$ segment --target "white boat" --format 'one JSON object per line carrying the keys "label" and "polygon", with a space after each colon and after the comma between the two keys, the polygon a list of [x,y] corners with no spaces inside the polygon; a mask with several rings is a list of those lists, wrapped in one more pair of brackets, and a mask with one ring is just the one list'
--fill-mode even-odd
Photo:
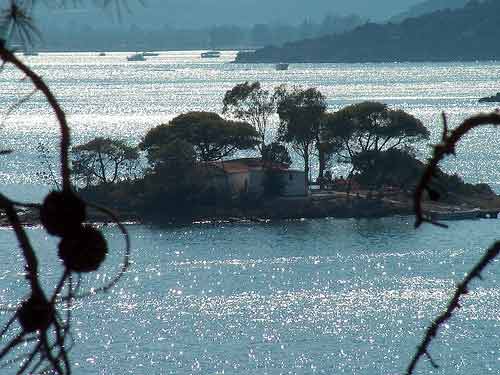
{"label": "white boat", "polygon": [[208,51],[206,52],[202,52],[201,54],[201,58],[219,58],[221,54],[219,51]]}
{"label": "white boat", "polygon": [[142,53],[138,53],[128,56],[127,57],[127,61],[145,61],[145,59]]}
{"label": "white boat", "polygon": [[275,69],[279,71],[287,70],[289,66],[289,64],[287,63],[278,63],[277,65],[276,63]]}
{"label": "white boat", "polygon": [[146,51],[147,52],[142,52],[142,55],[145,57],[152,57],[159,56],[160,54],[156,52]]}

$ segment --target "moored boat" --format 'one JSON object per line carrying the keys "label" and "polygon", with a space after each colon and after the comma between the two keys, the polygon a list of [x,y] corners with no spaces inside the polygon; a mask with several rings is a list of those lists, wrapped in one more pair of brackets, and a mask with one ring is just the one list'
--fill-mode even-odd
{"label": "moored boat", "polygon": [[287,70],[289,66],[289,64],[287,63],[278,63],[277,65],[276,63],[275,69],[279,71]]}
{"label": "moored boat", "polygon": [[128,56],[127,57],[127,61],[145,61],[145,59],[142,53],[138,53]]}
{"label": "moored boat", "polygon": [[500,92],[499,92],[492,96],[480,98],[479,101],[480,103],[495,102],[500,102]]}
{"label": "moored boat", "polygon": [[432,220],[438,221],[443,220],[464,220],[477,219],[481,217],[481,211],[478,207],[474,209],[466,210],[437,211],[432,211],[428,212],[428,214]]}
{"label": "moored boat", "polygon": [[219,51],[205,51],[207,52],[202,52],[200,56],[202,57],[200,58],[219,58],[221,54]]}

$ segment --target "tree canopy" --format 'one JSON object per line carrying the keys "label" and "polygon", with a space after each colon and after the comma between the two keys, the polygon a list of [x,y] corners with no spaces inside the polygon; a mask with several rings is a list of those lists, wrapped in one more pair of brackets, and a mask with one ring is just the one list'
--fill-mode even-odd
{"label": "tree canopy", "polygon": [[276,89],[275,94],[277,98],[277,110],[280,120],[280,124],[278,130],[278,139],[283,142],[289,143],[294,151],[298,153],[304,160],[304,167],[306,179],[308,179],[309,173],[309,161],[313,146],[316,144],[321,157],[321,151],[319,147],[320,141],[320,132],[323,115],[326,109],[326,100],[322,93],[315,88],[310,88],[306,89],[296,88],[289,90],[286,87],[282,86]]}
{"label": "tree canopy", "polygon": [[424,164],[416,159],[408,150],[395,149],[391,149],[386,151],[378,151],[374,150],[364,151],[355,155],[352,161],[354,169],[360,173],[355,180],[366,187],[380,187],[384,185],[397,186],[403,188],[414,187],[424,168]]}
{"label": "tree canopy", "polygon": [[193,167],[196,161],[196,155],[193,146],[187,141],[180,139],[174,139],[168,143],[151,149],[147,156],[147,157],[153,173],[165,176],[167,175],[177,177],[187,170]]}
{"label": "tree canopy", "polygon": [[268,162],[284,164],[290,165],[292,164],[292,160],[288,152],[287,148],[283,145],[277,142],[273,142],[268,145],[265,145],[262,150],[262,159]]}
{"label": "tree canopy", "polygon": [[140,148],[147,151],[151,162],[151,155],[157,153],[164,146],[175,140],[182,140],[191,144],[196,155],[197,161],[215,161],[231,155],[238,150],[242,150],[251,149],[259,143],[259,136],[255,129],[249,124],[245,122],[231,121],[221,118],[218,114],[211,112],[190,112],[180,115],[171,120],[168,124],[162,124],[148,131],[145,137],[141,143]]}
{"label": "tree canopy", "polygon": [[413,116],[401,110],[392,110],[385,104],[377,102],[363,102],[348,106],[334,113],[326,115],[324,119],[324,131],[327,138],[334,138],[341,141],[343,148],[347,153],[344,158],[350,162],[355,154],[372,150],[380,152],[398,148],[409,147],[415,143],[429,138],[429,132],[422,122]]}
{"label": "tree canopy", "polygon": [[73,175],[76,180],[88,185],[96,183],[114,183],[121,177],[132,177],[137,168],[138,164],[139,154],[137,148],[128,145],[123,141],[100,137],[97,137],[86,143],[73,147],[71,151],[72,157],[72,169]]}
{"label": "tree canopy", "polygon": [[260,137],[260,143],[259,148],[261,152],[265,142],[266,134],[270,119],[275,111],[275,98],[269,91],[262,89],[259,82],[250,83],[247,81],[234,87],[230,90],[226,91],[223,101],[223,114],[229,114],[238,119],[247,121],[255,127]]}

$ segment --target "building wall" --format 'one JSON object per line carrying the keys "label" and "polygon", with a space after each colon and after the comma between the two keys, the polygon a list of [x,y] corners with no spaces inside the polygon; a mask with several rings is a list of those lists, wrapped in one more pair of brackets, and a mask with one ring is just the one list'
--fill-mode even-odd
{"label": "building wall", "polygon": [[249,173],[247,172],[234,172],[236,173],[231,173],[227,175],[227,177],[230,189],[232,193],[233,194],[237,194],[248,191],[248,187],[250,186],[250,180]]}
{"label": "building wall", "polygon": [[283,193],[283,196],[304,196],[308,195],[308,191],[307,187],[305,183],[305,172],[298,170],[287,170],[283,172],[286,183]]}
{"label": "building wall", "polygon": [[[264,170],[256,169],[245,172],[235,172],[229,173],[225,176],[217,176],[217,178],[212,178],[212,185],[214,186],[221,192],[228,188],[232,195],[237,195],[241,193],[249,193],[257,196],[263,194],[264,190],[263,183],[265,176]],[[304,172],[299,170],[282,170],[285,186],[282,196],[305,196],[308,194],[308,190],[305,184]]]}
{"label": "building wall", "polygon": [[264,171],[262,170],[251,170],[249,174],[250,177],[250,181],[249,188],[248,192],[253,194],[260,195],[264,193],[263,180],[264,182]]}

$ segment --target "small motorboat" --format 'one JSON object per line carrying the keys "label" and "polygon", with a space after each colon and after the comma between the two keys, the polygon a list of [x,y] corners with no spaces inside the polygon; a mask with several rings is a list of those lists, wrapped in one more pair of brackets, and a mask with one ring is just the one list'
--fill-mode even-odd
{"label": "small motorboat", "polygon": [[495,94],[495,95],[487,97],[480,98],[479,101],[481,103],[498,102],[500,102],[500,92],[499,92]]}
{"label": "small motorboat", "polygon": [[201,54],[201,58],[219,58],[221,54],[219,51],[208,51],[206,52],[202,52]]}
{"label": "small motorboat", "polygon": [[127,56],[127,61],[145,61],[144,55],[141,53],[137,53],[129,56]]}
{"label": "small motorboat", "polygon": [[277,65],[276,63],[275,69],[279,71],[283,71],[288,69],[289,65],[288,63],[278,63]]}
{"label": "small motorboat", "polygon": [[432,211],[428,212],[428,214],[432,220],[440,221],[441,220],[464,220],[479,219],[481,216],[481,210],[478,208],[475,209],[465,210],[436,211]]}
{"label": "small motorboat", "polygon": [[160,54],[156,52],[146,51],[141,54],[145,57],[152,57],[159,56]]}

